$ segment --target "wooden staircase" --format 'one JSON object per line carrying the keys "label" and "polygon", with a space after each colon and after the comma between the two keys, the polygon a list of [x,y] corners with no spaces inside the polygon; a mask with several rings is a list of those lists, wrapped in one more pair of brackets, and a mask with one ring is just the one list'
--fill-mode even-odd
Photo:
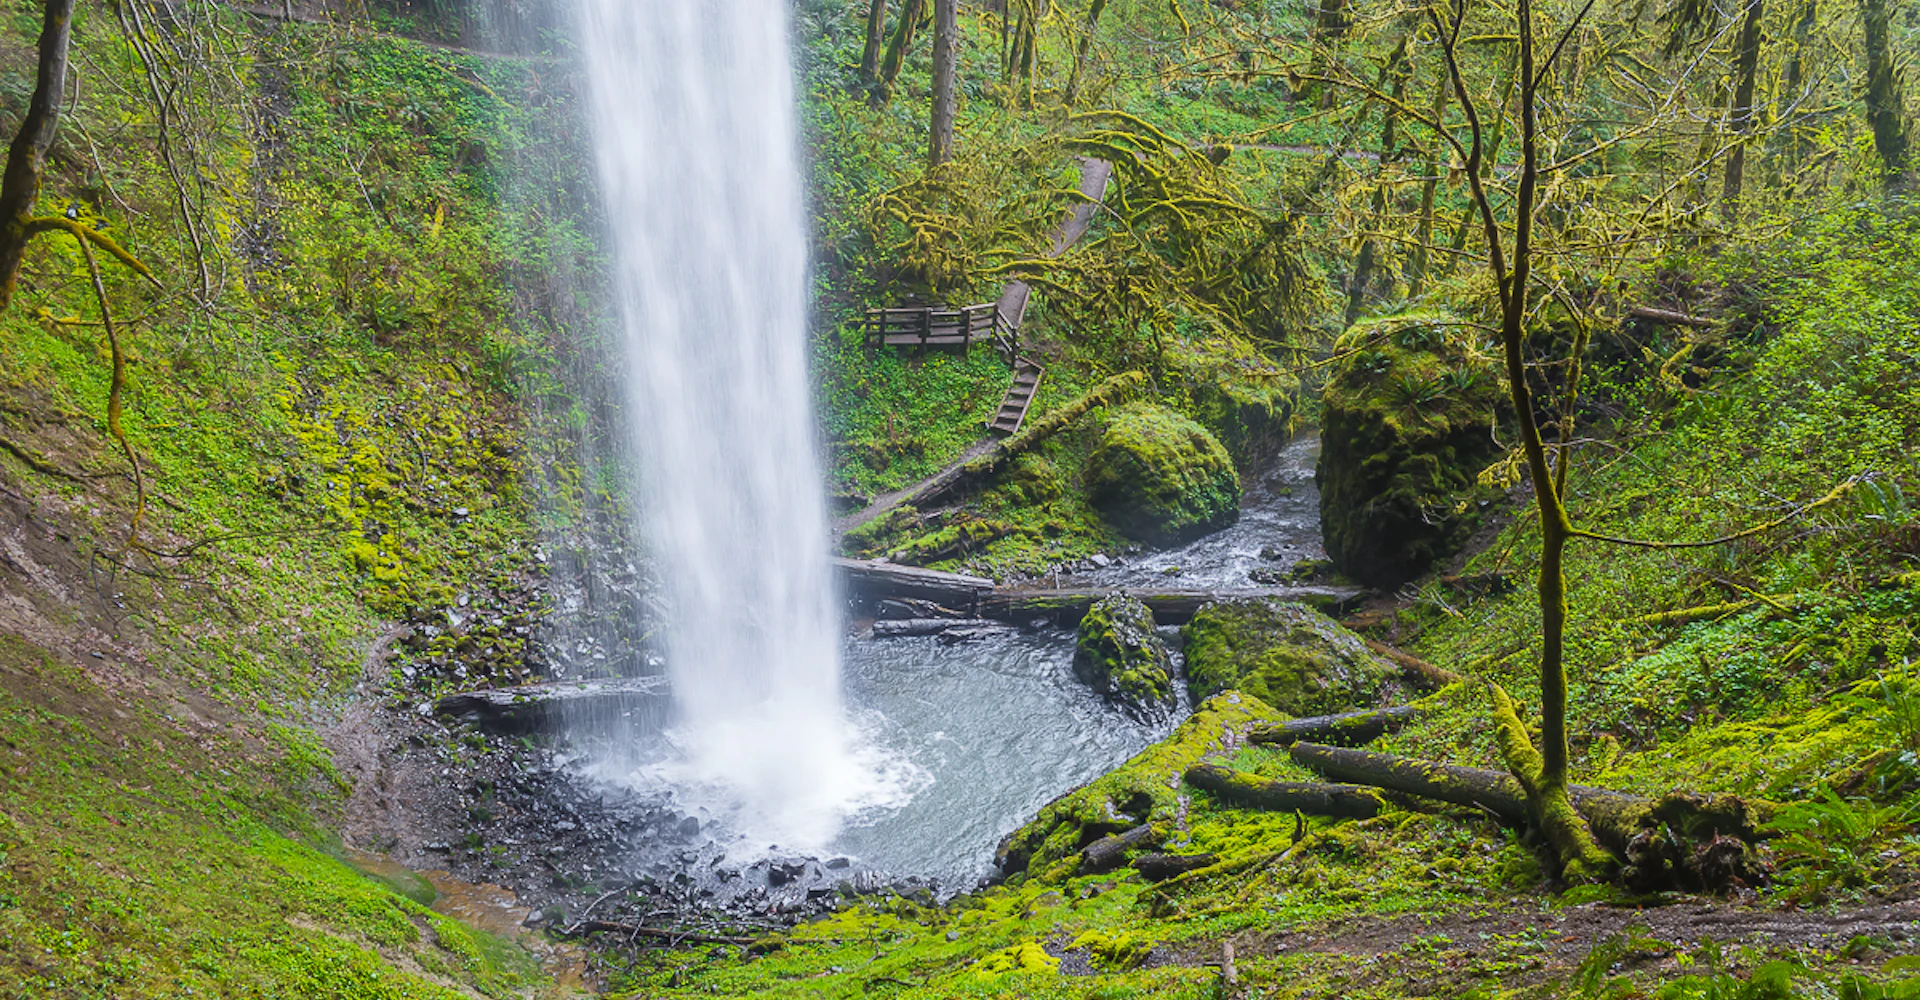
{"label": "wooden staircase", "polygon": [[1019,431],[1037,393],[1038,386],[1044,374],[1044,368],[1024,355],[1014,355],[1013,360],[1013,377],[1012,382],[995,415],[987,425],[992,433],[1009,436]]}

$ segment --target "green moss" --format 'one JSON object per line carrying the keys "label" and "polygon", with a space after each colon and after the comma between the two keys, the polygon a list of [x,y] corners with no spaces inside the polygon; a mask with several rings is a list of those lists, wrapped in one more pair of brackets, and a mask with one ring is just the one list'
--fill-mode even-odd
{"label": "green moss", "polygon": [[1167,390],[1184,398],[1184,409],[1213,433],[1239,462],[1245,463],[1293,434],[1301,385],[1298,376],[1236,341],[1216,339],[1194,342],[1182,341],[1168,352],[1167,372],[1160,381]]}
{"label": "green moss", "polygon": [[1167,650],[1155,632],[1154,614],[1142,601],[1123,594],[1114,594],[1095,603],[1079,623],[1074,661],[1075,674],[1097,691],[1139,715],[1151,718],[1163,715],[1175,699]]}
{"label": "green moss", "polygon": [[998,854],[1003,871],[1044,872],[1070,858],[1095,839],[1146,823],[1171,828],[1178,824],[1181,775],[1209,754],[1231,749],[1255,726],[1279,721],[1284,717],[1254,697],[1228,691],[1207,700],[1167,738],[1141,752],[1118,769],[1044,807],[1038,816],[1006,839]]}
{"label": "green moss", "polygon": [[1205,606],[1184,629],[1187,683],[1195,699],[1238,688],[1289,715],[1306,716],[1364,707],[1376,701],[1386,680],[1399,674],[1395,667],[1366,648],[1362,639],[1305,605],[1260,598],[1216,603]]}
{"label": "green moss", "polygon": [[1437,314],[1409,314],[1355,325],[1335,345],[1336,357],[1345,358],[1333,368],[1322,398],[1322,448],[1316,475],[1321,497],[1321,514],[1327,551],[1338,570],[1368,585],[1391,589],[1420,574],[1463,541],[1476,522],[1481,499],[1476,477],[1497,453],[1492,425],[1501,401],[1501,380],[1490,358],[1476,349],[1460,320]]}
{"label": "green moss", "polygon": [[1091,502],[1114,526],[1130,537],[1158,544],[1173,544],[1211,531],[1235,519],[1239,514],[1240,482],[1228,452],[1201,424],[1171,410],[1147,404],[1133,404],[1111,414],[1102,437],[1089,457],[1085,482]]}

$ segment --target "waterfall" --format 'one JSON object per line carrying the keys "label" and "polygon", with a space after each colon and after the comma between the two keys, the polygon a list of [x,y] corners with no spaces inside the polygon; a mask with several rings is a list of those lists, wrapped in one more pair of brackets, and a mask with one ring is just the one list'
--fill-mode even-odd
{"label": "waterfall", "polygon": [[580,0],[601,190],[614,252],[627,390],[625,422],[632,428],[643,536],[664,580],[670,616],[664,646],[674,696],[673,757],[649,772],[688,801],[728,814],[740,837],[793,849],[827,845],[850,813],[887,796],[884,768],[852,735],[842,703],[837,606],[828,560],[829,538],[806,355],[806,234],[786,0]]}

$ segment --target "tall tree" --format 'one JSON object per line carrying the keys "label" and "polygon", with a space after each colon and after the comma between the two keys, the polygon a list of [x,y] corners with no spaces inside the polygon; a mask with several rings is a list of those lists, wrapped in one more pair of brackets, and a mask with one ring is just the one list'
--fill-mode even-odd
{"label": "tall tree", "polygon": [[878,81],[880,62],[885,43],[885,20],[887,8],[887,0],[870,0],[865,40],[860,71],[860,78],[862,86],[871,87]]}
{"label": "tall tree", "polygon": [[957,100],[957,70],[959,39],[957,16],[957,0],[934,0],[933,68],[931,120],[929,150],[930,167],[937,168],[951,158],[954,144],[954,124]]}
{"label": "tall tree", "polygon": [[[1736,88],[1729,111],[1729,127],[1743,139],[1753,131],[1755,120],[1754,96],[1763,36],[1764,0],[1749,0],[1737,47],[1735,74]],[[1724,172],[1721,212],[1724,218],[1731,220],[1737,216],[1743,184],[1747,142],[1735,142],[1729,153]]]}
{"label": "tall tree", "polygon": [[35,215],[47,154],[56,133],[66,74],[73,0],[47,0],[39,43],[36,85],[24,117],[10,147],[4,178],[0,183],[0,309],[11,301],[25,247],[37,230]]}
{"label": "tall tree", "polygon": [[1085,67],[1097,30],[1099,22],[1108,0],[1091,0],[1076,47],[1074,60],[1065,96],[1066,105],[1071,108],[1077,103],[1084,79]]}
{"label": "tall tree", "polygon": [[1890,36],[1889,14],[1886,0],[1861,0],[1865,39],[1865,56],[1867,63],[1866,112],[1882,164],[1884,184],[1890,191],[1904,188],[1909,164],[1910,138],[1905,120],[1899,75],[1895,68]]}
{"label": "tall tree", "polygon": [[893,88],[925,11],[925,0],[903,0],[899,18],[881,61],[878,78],[873,87],[870,103],[877,109],[885,106],[891,99]]}

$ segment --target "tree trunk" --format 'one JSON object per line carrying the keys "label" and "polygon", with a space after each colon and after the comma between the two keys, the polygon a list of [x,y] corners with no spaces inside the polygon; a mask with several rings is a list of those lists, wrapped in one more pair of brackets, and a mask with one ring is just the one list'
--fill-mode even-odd
{"label": "tree trunk", "polygon": [[1250,742],[1270,745],[1285,746],[1306,742],[1347,746],[1361,746],[1398,729],[1419,715],[1419,710],[1409,705],[1323,716],[1292,719],[1277,725],[1257,727],[1248,734]]}
{"label": "tree trunk", "polygon": [[1075,57],[1065,95],[1065,103],[1070,110],[1077,103],[1084,77],[1085,67],[1097,29],[1098,23],[1108,0],[1092,0],[1076,48]]}
{"label": "tree trunk", "polygon": [[934,14],[932,102],[929,150],[929,166],[936,169],[953,157],[954,123],[957,101],[957,65],[959,41],[957,18],[957,0],[934,0]]}
{"label": "tree trunk", "polygon": [[[1375,188],[1371,201],[1371,226],[1378,227],[1384,224],[1388,190],[1385,175],[1396,155],[1398,115],[1395,109],[1404,99],[1408,75],[1406,65],[1408,41],[1404,35],[1381,72],[1380,84],[1392,79],[1390,94],[1393,103],[1384,109],[1379,158],[1375,167]],[[1363,238],[1349,286],[1345,322],[1350,326],[1357,320],[1379,265],[1380,251],[1378,241],[1371,236]]]}
{"label": "tree trunk", "polygon": [[[1729,124],[1735,133],[1744,137],[1752,131],[1754,122],[1754,95],[1763,32],[1764,0],[1750,0],[1739,39],[1736,69],[1736,92],[1730,109]],[[1744,177],[1746,142],[1742,140],[1731,149],[1725,167],[1721,212],[1724,219],[1731,221],[1737,217]]]}
{"label": "tree trunk", "polygon": [[860,71],[860,79],[863,86],[871,87],[877,82],[881,57],[885,43],[885,19],[887,8],[887,0],[870,0],[865,44]]}
{"label": "tree trunk", "polygon": [[870,101],[871,105],[877,109],[883,107],[890,101],[894,85],[912,43],[924,10],[925,0],[903,0],[898,23],[885,51]]}
{"label": "tree trunk", "polygon": [[[1434,235],[1435,211],[1439,178],[1441,143],[1435,138],[1429,147],[1424,164],[1420,212],[1412,258],[1409,265],[1409,298],[1417,298],[1423,290],[1431,265],[1432,243]],[[1450,86],[1443,69],[1435,85],[1435,94],[1431,110],[1432,118],[1436,123],[1444,121]]]}
{"label": "tree trunk", "polygon": [[1160,882],[1193,871],[1213,866],[1219,859],[1217,855],[1209,853],[1192,855],[1154,854],[1143,855],[1134,861],[1133,867],[1141,873],[1142,878],[1149,882]]}
{"label": "tree trunk", "polygon": [[[1333,780],[1368,785],[1412,796],[1484,810],[1511,826],[1529,822],[1526,794],[1520,783],[1508,772],[1440,764],[1382,753],[1299,741],[1290,749],[1290,756],[1296,762]],[[1638,830],[1653,801],[1609,790],[1571,785],[1567,790],[1575,806],[1609,845],[1620,851]]]}
{"label": "tree trunk", "polygon": [[1273,811],[1305,813],[1330,817],[1363,818],[1374,816],[1385,807],[1386,801],[1377,788],[1354,785],[1278,781],[1212,764],[1199,764],[1187,770],[1184,776],[1187,783],[1214,794],[1223,801],[1236,806]]}
{"label": "tree trunk", "polygon": [[10,303],[24,251],[34,232],[29,227],[37,206],[46,154],[55,136],[66,73],[73,0],[47,0],[38,48],[36,83],[27,111],[10,147],[4,178],[0,182],[0,310]]}
{"label": "tree trunk", "polygon": [[1882,160],[1884,184],[1890,193],[1905,187],[1910,141],[1905,121],[1902,101],[1889,32],[1889,16],[1886,0],[1862,0],[1867,68],[1866,109],[1876,148]]}

